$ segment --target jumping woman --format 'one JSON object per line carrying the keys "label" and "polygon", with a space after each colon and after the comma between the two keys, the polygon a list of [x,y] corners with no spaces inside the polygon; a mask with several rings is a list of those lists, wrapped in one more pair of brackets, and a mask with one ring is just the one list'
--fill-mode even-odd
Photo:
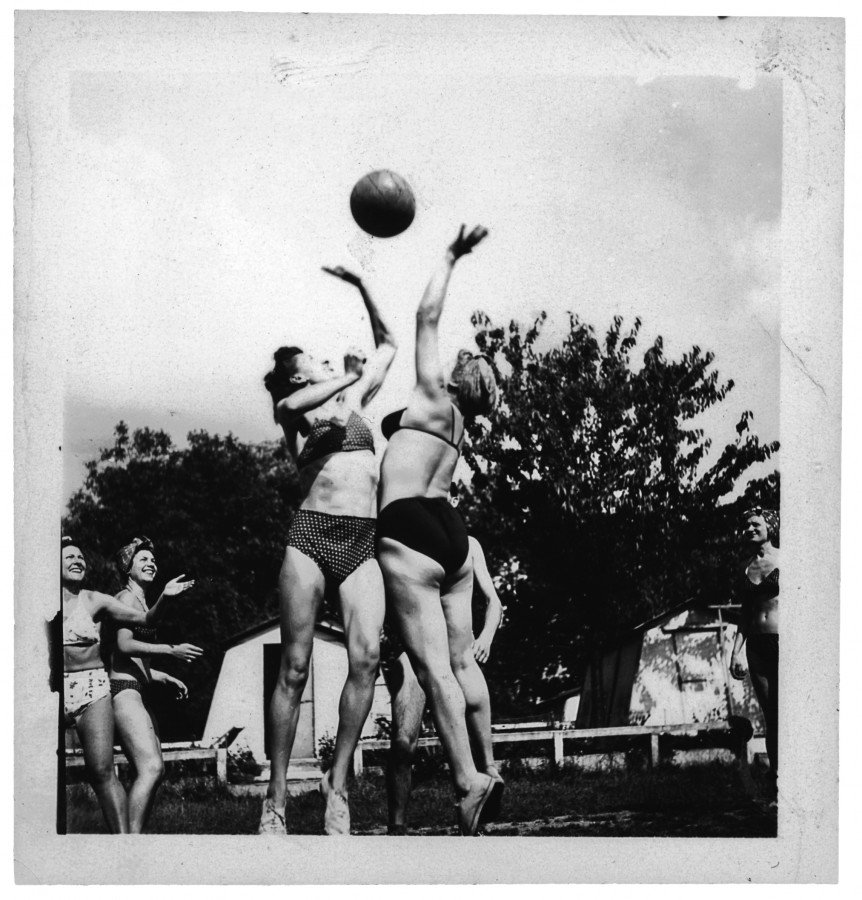
{"label": "jumping woman", "polygon": [[449,489],[463,443],[465,417],[490,414],[496,403],[496,382],[490,365],[484,358],[460,359],[447,385],[439,358],[438,327],[451,274],[457,260],[482,242],[488,231],[478,226],[465,236],[463,226],[425,290],[417,312],[416,384],[406,409],[384,420],[384,435],[390,438],[381,468],[381,489],[378,525],[378,555],[386,586],[387,598],[408,657],[430,706],[440,740],[447,756],[456,791],[458,823],[463,835],[475,835],[491,808],[497,805],[503,781],[475,769],[465,718],[465,694],[455,673],[464,660],[474,662],[471,605],[473,575],[467,531],[462,518],[448,501]]}
{"label": "jumping woman", "polygon": [[328,834],[350,834],[347,777],[355,748],[371,708],[379,658],[379,638],[385,607],[383,581],[374,555],[379,464],[372,433],[363,411],[381,387],[394,357],[397,345],[360,277],[340,268],[323,270],[358,288],[369,316],[376,349],[366,364],[359,352],[345,355],[343,375],[336,375],[326,361],[319,361],[295,347],[281,347],[275,354],[275,367],[264,379],[273,401],[275,420],[280,424],[299,471],[302,501],[291,522],[279,582],[282,648],[279,673],[269,708],[271,775],[259,826],[260,834],[285,833],[286,776],[299,716],[301,698],[308,676],[315,624],[326,587],[338,590],[348,657],[348,673],[339,704],[339,722],[332,766],[319,785],[326,802],[323,830]]}

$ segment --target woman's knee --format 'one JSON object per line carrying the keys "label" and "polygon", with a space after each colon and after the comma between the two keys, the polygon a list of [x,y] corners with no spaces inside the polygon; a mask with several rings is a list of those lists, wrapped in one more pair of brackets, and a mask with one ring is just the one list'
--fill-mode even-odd
{"label": "woman's knee", "polygon": [[160,755],[153,754],[148,756],[141,760],[136,760],[135,765],[138,776],[150,782],[157,784],[163,780],[165,773],[165,768],[163,760]]}
{"label": "woman's knee", "polygon": [[90,782],[95,786],[107,785],[116,779],[116,773],[114,768],[113,755],[109,756],[100,757],[94,760],[89,760],[87,764],[87,769]]}
{"label": "woman's knee", "polygon": [[310,659],[308,655],[302,654],[287,654],[282,658],[277,685],[284,690],[303,690],[308,680],[310,668]]}
{"label": "woman's knee", "polygon": [[353,675],[365,678],[376,679],[380,660],[380,652],[379,641],[359,641],[351,644],[348,651],[348,661],[350,670]]}

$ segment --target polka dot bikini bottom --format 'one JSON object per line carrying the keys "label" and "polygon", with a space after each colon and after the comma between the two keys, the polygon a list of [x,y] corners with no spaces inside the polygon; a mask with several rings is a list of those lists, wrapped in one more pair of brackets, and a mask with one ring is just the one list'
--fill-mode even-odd
{"label": "polka dot bikini bottom", "polygon": [[318,566],[329,584],[337,586],[365,562],[375,557],[376,519],[348,516],[336,516],[300,508],[294,515],[287,535],[287,545],[295,548],[311,558]]}

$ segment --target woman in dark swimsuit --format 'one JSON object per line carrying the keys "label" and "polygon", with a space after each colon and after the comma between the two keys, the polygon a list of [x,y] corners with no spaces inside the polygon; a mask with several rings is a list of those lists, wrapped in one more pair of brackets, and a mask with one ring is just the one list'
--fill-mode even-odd
{"label": "woman in dark swimsuit", "polygon": [[501,780],[477,771],[472,758],[465,717],[465,695],[454,672],[462,659],[472,658],[472,595],[473,575],[466,526],[447,498],[464,435],[464,416],[489,415],[496,402],[496,380],[486,359],[461,359],[448,385],[444,377],[438,351],[438,326],[450,277],[456,261],[483,240],[488,231],[478,226],[466,237],[463,227],[428,284],[417,312],[416,365],[417,382],[406,410],[385,421],[384,434],[391,435],[381,468],[380,510],[378,520],[378,556],[385,580],[387,597],[409,659],[430,705],[437,732],[447,756],[458,799],[458,824],[463,835],[474,835],[500,797]]}
{"label": "woman in dark swimsuit", "polygon": [[347,778],[355,748],[371,708],[379,658],[379,638],[384,616],[384,589],[374,552],[379,467],[373,436],[363,411],[381,387],[394,357],[397,345],[368,292],[358,276],[340,268],[323,270],[358,288],[369,316],[376,349],[366,364],[358,353],[345,356],[345,375],[335,375],[327,362],[320,362],[295,347],[283,347],[275,353],[275,367],[264,380],[274,405],[274,415],[297,462],[303,499],[291,522],[279,582],[282,646],[280,670],[269,708],[271,773],[259,828],[260,834],[285,833],[286,776],[299,716],[301,698],[308,676],[315,624],[326,587],[338,590],[348,658],[348,673],[339,704],[339,720],[332,766],[319,785],[326,802],[324,829],[327,834],[350,834],[350,822],[347,795]]}
{"label": "woman in dark swimsuit", "polygon": [[[187,695],[186,686],[179,680],[150,666],[150,657],[161,656],[191,663],[202,654],[201,648],[186,643],[174,645],[159,643],[155,629],[150,626],[129,627],[125,625],[108,629],[105,635],[106,651],[110,660],[110,681],[116,727],[120,743],[134,770],[134,778],[128,792],[128,811],[130,832],[138,834],[143,831],[154,800],[156,791],[165,773],[157,722],[153,709],[151,693],[154,682],[168,685],[180,698]],[[153,584],[157,571],[152,543],[144,537],[135,539],[117,553],[117,562],[121,575],[127,579],[126,587],[116,596],[116,600],[132,610],[144,612],[148,609],[145,591]],[[182,574],[165,585],[165,593],[178,594],[194,586],[194,580],[183,582]]]}
{"label": "woman in dark swimsuit", "polygon": [[745,669],[741,661],[741,650],[745,647],[750,677],[765,719],[767,753],[770,761],[772,789],[774,793],[778,770],[778,745],[779,667],[778,663],[779,625],[778,616],[780,519],[777,511],[757,507],[743,514],[743,536],[746,546],[744,567],[740,581],[742,615],[732,651],[730,670],[734,678],[741,679],[745,677]]}
{"label": "woman in dark swimsuit", "polygon": [[86,561],[77,543],[70,538],[63,538],[61,544],[61,575],[63,602],[64,699],[67,726],[74,725],[83,749],[84,759],[109,831],[113,833],[130,833],[126,794],[115,773],[113,762],[114,730],[115,721],[112,707],[110,681],[102,659],[101,625],[107,621],[116,626],[150,627],[164,610],[164,598],[176,593],[170,583],[154,605],[148,609],[130,607],[108,595],[82,588],[86,573]]}

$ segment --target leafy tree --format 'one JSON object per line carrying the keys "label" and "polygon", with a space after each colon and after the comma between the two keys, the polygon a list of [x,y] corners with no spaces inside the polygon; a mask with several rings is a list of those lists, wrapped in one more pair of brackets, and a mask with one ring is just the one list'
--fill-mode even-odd
{"label": "leafy tree", "polygon": [[192,642],[206,649],[203,657],[190,666],[159,658],[155,667],[174,673],[188,684],[191,697],[183,703],[164,703],[159,711],[163,739],[184,739],[201,735],[223,654],[223,641],[277,613],[276,585],[290,514],[300,500],[296,470],[283,442],[252,444],[199,431],[188,434],[188,447],[177,449],[167,433],[146,428],[131,433],[122,421],[116,426],[113,446],[102,450],[98,459],[88,462],[85,484],[70,500],[63,530],[81,542],[89,561],[88,586],[114,594],[123,586],[113,562],[116,551],[136,536],[145,535],[154,540],[159,570],[154,597],[168,579],[183,573],[197,581],[194,589],[173,601],[159,625],[160,638],[169,643]]}
{"label": "leafy tree", "polygon": [[503,329],[478,312],[474,317],[478,344],[498,372],[502,400],[491,427],[481,420],[470,425],[471,444],[464,452],[473,474],[462,507],[473,533],[483,542],[508,611],[488,671],[498,714],[523,713],[530,701],[575,686],[585,658],[596,645],[692,596],[727,602],[733,570],[735,520],[743,504],[757,499],[777,505],[778,475],[752,482],[734,503],[732,495],[753,465],[769,459],[779,444],[763,444],[751,430],[751,414],[746,412],[738,422],[736,439],[712,459],[711,442],[695,419],[725,398],[734,386],[713,370],[713,354],[694,347],[675,362],[664,357],[661,337],[645,352],[639,367],[635,358],[641,320],[626,332],[618,316],[603,337],[572,315],[563,343],[544,352],[536,348],[545,314],[526,330],[514,322]]}

